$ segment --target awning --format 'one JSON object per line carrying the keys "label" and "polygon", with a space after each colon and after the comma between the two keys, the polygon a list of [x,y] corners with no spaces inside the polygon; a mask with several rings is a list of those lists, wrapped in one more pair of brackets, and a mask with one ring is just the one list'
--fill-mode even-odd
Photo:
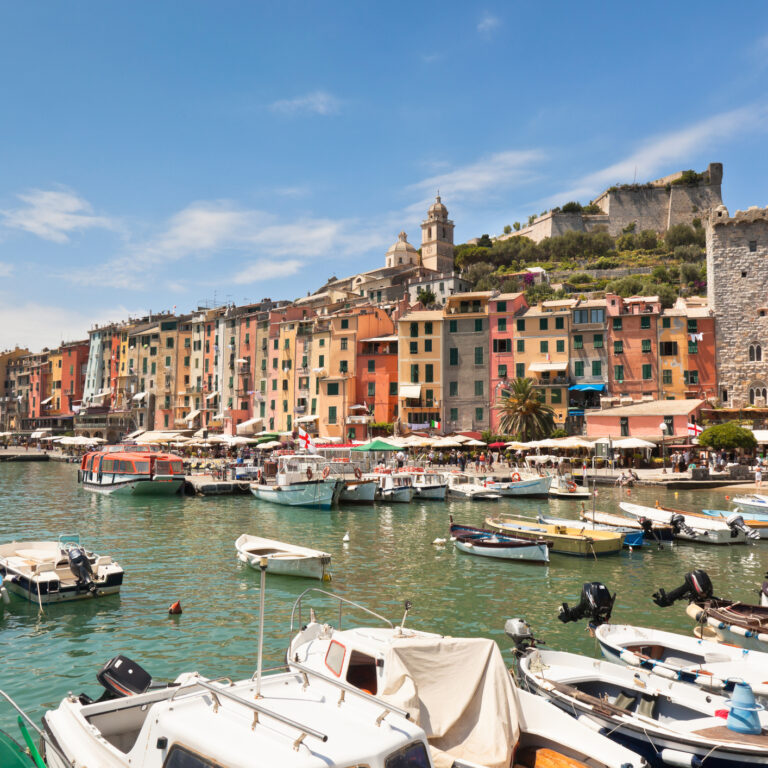
{"label": "awning", "polygon": [[246,358],[240,358],[235,361],[238,363],[247,363],[250,361]]}
{"label": "awning", "polygon": [[138,437],[140,435],[145,433],[147,431],[144,429],[139,429],[135,431],[126,436],[124,439],[134,439]]}
{"label": "awning", "polygon": [[51,396],[41,402],[41,406],[47,405],[48,404],[52,402],[53,398],[52,396]]}
{"label": "awning", "polygon": [[187,422],[191,421],[198,417],[199,416],[201,412],[199,409],[194,409],[196,410],[191,411],[183,420]]}
{"label": "awning", "polygon": [[309,423],[317,421],[319,417],[316,415],[308,415],[295,419],[295,423],[299,424],[300,423]]}
{"label": "awning", "polygon": [[217,392],[213,392],[205,397],[206,401],[209,401],[217,397],[221,393]]}
{"label": "awning", "polygon": [[366,405],[360,404],[354,404],[356,405],[351,405],[348,410],[363,410],[367,411],[368,409]]}
{"label": "awning", "polygon": [[401,384],[399,387],[399,397],[403,398],[416,399],[420,398],[421,388],[421,384]]}
{"label": "awning", "polygon": [[570,386],[569,389],[571,391],[588,391],[603,392],[605,389],[605,384],[576,384]]}
{"label": "awning", "polygon": [[140,401],[144,399],[146,397],[147,393],[148,392],[140,392],[138,393],[132,397],[132,400],[136,401]]}
{"label": "awning", "polygon": [[362,342],[394,342],[398,341],[398,335],[391,335],[389,336],[384,336],[368,338],[359,340]]}
{"label": "awning", "polygon": [[318,374],[323,373],[325,372],[325,368],[321,367],[317,367],[319,368],[314,368],[313,367],[312,372]]}
{"label": "awning", "polygon": [[528,366],[529,371],[536,372],[559,371],[567,370],[568,362],[544,362],[542,363],[533,363]]}
{"label": "awning", "polygon": [[263,423],[264,419],[259,417],[255,417],[244,421],[236,425],[236,430],[238,435],[251,435],[255,432],[257,427],[260,427]]}

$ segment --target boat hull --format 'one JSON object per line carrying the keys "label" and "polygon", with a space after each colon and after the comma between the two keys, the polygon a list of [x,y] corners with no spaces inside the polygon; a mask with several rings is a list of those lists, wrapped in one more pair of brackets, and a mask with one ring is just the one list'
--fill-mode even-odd
{"label": "boat hull", "polygon": [[409,503],[412,501],[414,494],[414,489],[411,487],[402,487],[398,488],[380,490],[380,501],[390,503]]}
{"label": "boat hull", "polygon": [[726,615],[717,611],[713,612],[695,603],[690,603],[686,609],[686,614],[696,622],[698,626],[694,629],[695,634],[705,640],[714,640],[719,643],[725,643],[733,645],[749,650],[768,652],[768,609],[763,609],[764,613],[761,623],[753,622],[751,629],[748,622],[738,622],[728,619]]}
{"label": "boat hull", "polygon": [[321,481],[307,481],[307,482],[282,486],[274,485],[251,485],[251,491],[258,499],[284,506],[330,509],[335,501],[336,491],[336,482],[329,483]]}
{"label": "boat hull", "polygon": [[359,504],[373,504],[376,495],[377,485],[374,481],[346,481],[343,488],[339,499],[340,503]]}
{"label": "boat hull", "polygon": [[97,483],[82,481],[82,487],[86,490],[105,495],[165,496],[176,495],[183,487],[186,480],[182,477],[158,477],[154,478],[125,480],[112,483]]}
{"label": "boat hull", "polygon": [[550,544],[550,553],[586,557],[593,557],[617,554],[622,549],[622,537],[618,534],[611,536],[609,532],[594,532],[598,534],[609,534],[605,536],[590,536],[588,528],[584,527],[583,532],[578,534],[556,533],[551,530],[557,526],[538,525],[534,523],[522,526],[490,519],[485,522],[489,527],[511,536],[533,540],[542,539]]}
{"label": "boat hull", "polygon": [[[626,548],[642,547],[645,543],[644,532],[633,528],[625,528],[602,525],[603,524],[589,524],[585,529],[586,531],[595,530],[611,531],[621,534],[622,538],[622,546]],[[570,525],[576,521],[558,518],[542,517],[542,522],[551,525]]]}
{"label": "boat hull", "polygon": [[506,497],[545,497],[549,495],[552,481],[551,476],[534,477],[517,481],[487,481],[486,486],[494,492]]}
{"label": "boat hull", "polygon": [[[684,515],[686,524],[694,531],[693,535],[682,529],[674,535],[678,540],[717,545],[744,544],[748,539],[743,531],[738,530],[734,532],[725,523],[719,524],[718,520],[705,516],[697,518],[692,515]],[[626,513],[637,518],[644,517],[656,523],[669,524],[670,518],[674,512],[662,508],[648,507],[622,502],[619,506]]]}
{"label": "boat hull", "polygon": [[414,486],[414,499],[439,500],[445,500],[447,489],[447,485],[428,485],[426,486]]}
{"label": "boat hull", "polygon": [[243,534],[235,543],[238,559],[255,570],[260,571],[262,559],[266,560],[266,572],[275,575],[290,576],[325,580],[331,561],[331,554],[278,541]]}

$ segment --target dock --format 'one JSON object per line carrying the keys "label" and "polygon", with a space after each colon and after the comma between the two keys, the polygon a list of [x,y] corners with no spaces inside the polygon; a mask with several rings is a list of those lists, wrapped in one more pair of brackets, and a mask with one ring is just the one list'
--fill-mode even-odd
{"label": "dock", "polygon": [[4,451],[0,453],[0,462],[35,462],[48,461],[50,456],[46,453],[38,452],[12,452]]}
{"label": "dock", "polygon": [[202,474],[196,474],[185,476],[185,493],[189,495],[207,496],[216,495],[230,495],[248,493],[250,492],[250,482],[239,480],[223,480],[216,478],[212,475]]}

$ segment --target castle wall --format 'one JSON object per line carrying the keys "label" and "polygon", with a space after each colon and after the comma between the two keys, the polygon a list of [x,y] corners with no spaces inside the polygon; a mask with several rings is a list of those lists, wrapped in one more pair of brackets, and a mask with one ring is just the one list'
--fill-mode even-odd
{"label": "castle wall", "polygon": [[[724,206],[719,206],[707,220],[707,269],[708,301],[715,314],[715,329],[718,381],[718,396],[723,404],[732,407],[741,407],[750,404],[749,391],[768,388],[768,210],[754,208],[744,212],[738,211],[731,219]],[[749,347],[761,346],[761,360],[749,361]],[[754,403],[765,404],[765,398],[761,395]]]}

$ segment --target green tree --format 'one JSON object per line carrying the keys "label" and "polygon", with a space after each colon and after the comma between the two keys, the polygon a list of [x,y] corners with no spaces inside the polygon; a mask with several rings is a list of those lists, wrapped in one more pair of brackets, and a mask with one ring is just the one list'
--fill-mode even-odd
{"label": "green tree", "polygon": [[483,248],[492,248],[493,244],[491,239],[488,234],[484,234],[478,239],[477,246]]}
{"label": "green tree", "polygon": [[513,380],[511,388],[508,392],[494,408],[500,412],[499,430],[505,433],[515,433],[520,435],[520,439],[525,442],[546,437],[554,430],[554,412],[552,408],[541,401],[530,378],[518,379]]}
{"label": "green tree", "polygon": [[700,270],[698,266],[694,264],[686,263],[681,266],[680,271],[681,277],[681,281],[685,283],[693,283],[700,279]]}
{"label": "green tree", "polygon": [[696,245],[691,244],[687,245],[681,245],[676,247],[673,252],[674,258],[685,262],[692,263],[704,261],[706,255],[704,249]]}
{"label": "green tree", "polygon": [[636,239],[634,233],[629,232],[619,236],[616,241],[616,248],[620,251],[630,251],[636,249]]}
{"label": "green tree", "polygon": [[664,237],[668,249],[672,251],[677,247],[683,245],[698,245],[703,248],[705,244],[705,238],[703,230],[697,230],[690,226],[685,224],[678,224],[669,228]]}
{"label": "green tree", "polygon": [[699,437],[699,444],[715,450],[729,450],[742,449],[748,451],[753,451],[757,443],[753,432],[740,426],[735,422],[729,422],[713,426],[704,430]]}
{"label": "green tree", "polygon": [[425,306],[429,306],[435,303],[436,299],[435,293],[431,289],[420,289],[417,295],[417,299]]}
{"label": "green tree", "polygon": [[582,206],[579,202],[571,201],[562,206],[561,211],[565,213],[580,213],[582,210]]}
{"label": "green tree", "polygon": [[636,247],[641,250],[654,250],[658,245],[658,239],[656,233],[651,230],[643,230],[636,235]]}
{"label": "green tree", "polygon": [[510,234],[512,231],[512,226],[508,224],[504,226],[503,231],[504,234]]}
{"label": "green tree", "polygon": [[513,228],[515,231],[519,231],[521,228],[521,224],[519,221],[515,221],[513,224]]}

